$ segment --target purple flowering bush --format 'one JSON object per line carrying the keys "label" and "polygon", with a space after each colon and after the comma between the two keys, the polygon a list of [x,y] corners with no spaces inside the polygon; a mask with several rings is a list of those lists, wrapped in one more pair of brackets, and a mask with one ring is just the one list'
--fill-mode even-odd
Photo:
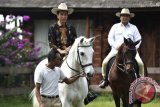
{"label": "purple flowering bush", "polygon": [[[41,58],[42,57],[38,57],[39,51],[40,53],[40,48],[35,48],[33,43],[29,41],[29,36],[32,36],[32,33],[30,32],[28,32],[22,29],[22,31],[21,32],[17,32],[17,29],[22,27],[20,26],[16,27],[10,30],[7,30],[4,25],[9,22],[1,21],[0,24],[0,66],[11,66],[15,65],[20,66],[32,66],[38,62]],[[23,21],[27,21],[31,18],[28,16],[23,16]],[[9,17],[10,18],[13,16]],[[13,19],[12,21],[14,21]],[[21,35],[21,39],[20,37]]]}

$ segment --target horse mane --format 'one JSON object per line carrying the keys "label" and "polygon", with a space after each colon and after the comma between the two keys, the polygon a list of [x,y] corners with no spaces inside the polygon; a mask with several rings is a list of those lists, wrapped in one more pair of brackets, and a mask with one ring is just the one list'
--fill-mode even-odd
{"label": "horse mane", "polygon": [[122,50],[125,44],[123,42],[118,49],[118,51],[117,55],[120,55],[122,52]]}
{"label": "horse mane", "polygon": [[74,52],[80,42],[81,39],[86,37],[82,36],[79,36],[81,37],[76,38],[69,52],[70,53]]}

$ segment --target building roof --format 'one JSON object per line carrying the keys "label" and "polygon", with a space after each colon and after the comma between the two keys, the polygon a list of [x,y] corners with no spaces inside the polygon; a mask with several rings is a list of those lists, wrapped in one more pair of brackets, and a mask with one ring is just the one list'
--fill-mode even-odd
{"label": "building roof", "polygon": [[132,8],[141,8],[160,7],[160,1],[158,0],[0,0],[1,1],[0,6],[0,8],[48,8],[57,7],[59,3],[64,2],[66,2],[70,7],[75,8],[91,8],[95,9],[100,8],[121,8],[125,7]]}

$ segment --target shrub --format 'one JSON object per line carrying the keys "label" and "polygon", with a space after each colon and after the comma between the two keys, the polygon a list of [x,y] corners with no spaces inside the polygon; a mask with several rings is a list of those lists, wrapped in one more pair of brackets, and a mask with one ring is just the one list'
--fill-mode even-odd
{"label": "shrub", "polygon": [[[24,30],[23,27],[24,26],[22,22],[28,21],[31,18],[28,16],[21,16],[14,17],[16,16],[11,15],[8,17],[9,21],[7,20],[2,20],[5,18],[1,17],[4,15],[0,15],[0,66],[9,66],[13,65],[20,66],[30,66],[37,63],[43,57],[39,57],[40,47],[39,48],[35,48],[33,43],[30,41],[29,37],[32,36],[32,33]],[[10,27],[8,24],[8,23],[12,23],[13,25],[13,22],[18,22],[16,26],[11,25]],[[19,19],[19,20],[16,19],[20,18]]]}

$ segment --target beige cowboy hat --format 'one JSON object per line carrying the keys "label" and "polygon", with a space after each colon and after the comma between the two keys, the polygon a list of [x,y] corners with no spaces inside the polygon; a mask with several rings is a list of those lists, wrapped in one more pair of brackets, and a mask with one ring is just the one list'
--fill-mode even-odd
{"label": "beige cowboy hat", "polygon": [[135,14],[134,13],[130,13],[130,12],[128,8],[124,8],[120,11],[122,12],[118,12],[117,11],[116,16],[119,17],[124,14],[126,15],[130,15],[131,18],[135,16]]}
{"label": "beige cowboy hat", "polygon": [[66,4],[67,3],[59,3],[61,4],[57,7],[59,8],[54,8],[50,11],[54,14],[57,15],[57,12],[60,11],[68,11],[68,14],[72,14],[74,10],[72,8],[68,8]]}

